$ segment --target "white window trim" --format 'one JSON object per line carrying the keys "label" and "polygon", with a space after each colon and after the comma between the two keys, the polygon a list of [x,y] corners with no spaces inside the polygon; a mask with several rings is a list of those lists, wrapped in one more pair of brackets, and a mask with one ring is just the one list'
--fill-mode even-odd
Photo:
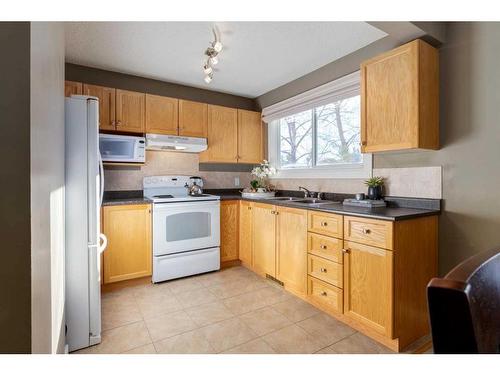
{"label": "white window trim", "polygon": [[269,160],[270,164],[276,168],[277,172],[272,178],[277,179],[302,178],[311,179],[334,178],[345,179],[368,178],[372,176],[372,154],[363,154],[363,163],[357,164],[344,164],[320,166],[316,166],[308,168],[280,168],[279,160],[279,126],[274,126],[271,122],[280,118],[314,108],[323,105],[331,103],[344,97],[349,97],[360,93],[360,79],[359,70],[349,75],[328,83],[286,100],[263,109],[263,120],[269,123],[268,128],[268,140]]}

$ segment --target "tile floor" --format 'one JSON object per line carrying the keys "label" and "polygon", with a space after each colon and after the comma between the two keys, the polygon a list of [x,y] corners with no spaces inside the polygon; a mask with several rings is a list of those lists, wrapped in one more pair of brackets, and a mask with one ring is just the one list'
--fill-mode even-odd
{"label": "tile floor", "polygon": [[254,353],[392,353],[390,350],[289,293],[273,282],[264,279],[242,267],[233,267],[218,272],[195,276],[154,285],[150,284],[130,287],[102,294],[102,343],[75,353],[108,354],[115,353],[138,354]]}

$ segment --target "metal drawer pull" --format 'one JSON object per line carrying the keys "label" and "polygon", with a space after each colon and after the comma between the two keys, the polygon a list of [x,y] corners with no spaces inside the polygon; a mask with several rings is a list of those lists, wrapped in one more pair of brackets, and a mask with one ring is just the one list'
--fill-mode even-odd
{"label": "metal drawer pull", "polygon": [[324,273],[328,272],[327,271],[327,269],[325,268],[320,268],[320,271]]}
{"label": "metal drawer pull", "polygon": [[326,291],[322,291],[321,294],[323,296],[327,296],[327,292]]}
{"label": "metal drawer pull", "polygon": [[372,231],[369,229],[363,228],[362,231],[364,234],[368,234]]}
{"label": "metal drawer pull", "polygon": [[321,222],[321,224],[319,224],[323,227],[326,227],[327,226],[327,222]]}
{"label": "metal drawer pull", "polygon": [[246,208],[249,210],[253,209],[249,206]]}
{"label": "metal drawer pull", "polygon": [[324,250],[328,249],[327,248],[327,246],[325,245],[321,245],[320,248]]}
{"label": "metal drawer pull", "polygon": [[342,252],[344,253],[348,253],[351,251],[348,249],[342,249]]}

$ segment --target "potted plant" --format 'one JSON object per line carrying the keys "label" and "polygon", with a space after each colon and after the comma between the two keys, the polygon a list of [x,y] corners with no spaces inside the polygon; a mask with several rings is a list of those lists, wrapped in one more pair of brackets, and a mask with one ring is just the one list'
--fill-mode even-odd
{"label": "potted plant", "polygon": [[264,160],[261,164],[257,166],[252,169],[251,174],[257,178],[251,181],[252,188],[258,192],[265,192],[270,190],[267,181],[268,177],[274,175],[276,172],[275,168],[270,166],[268,160]]}
{"label": "potted plant", "polygon": [[378,200],[382,198],[382,188],[384,184],[384,180],[383,177],[375,176],[365,181],[365,185],[368,186],[368,198],[372,200]]}

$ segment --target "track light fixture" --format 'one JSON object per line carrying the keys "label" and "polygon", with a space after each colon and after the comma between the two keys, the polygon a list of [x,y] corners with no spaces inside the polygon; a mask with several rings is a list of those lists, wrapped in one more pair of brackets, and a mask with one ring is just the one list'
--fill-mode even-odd
{"label": "track light fixture", "polygon": [[213,67],[218,64],[219,61],[217,55],[223,50],[223,46],[216,32],[215,28],[213,28],[214,41],[211,42],[205,52],[206,60],[205,64],[203,66],[203,71],[205,75],[204,81],[208,84],[213,80],[214,71]]}

